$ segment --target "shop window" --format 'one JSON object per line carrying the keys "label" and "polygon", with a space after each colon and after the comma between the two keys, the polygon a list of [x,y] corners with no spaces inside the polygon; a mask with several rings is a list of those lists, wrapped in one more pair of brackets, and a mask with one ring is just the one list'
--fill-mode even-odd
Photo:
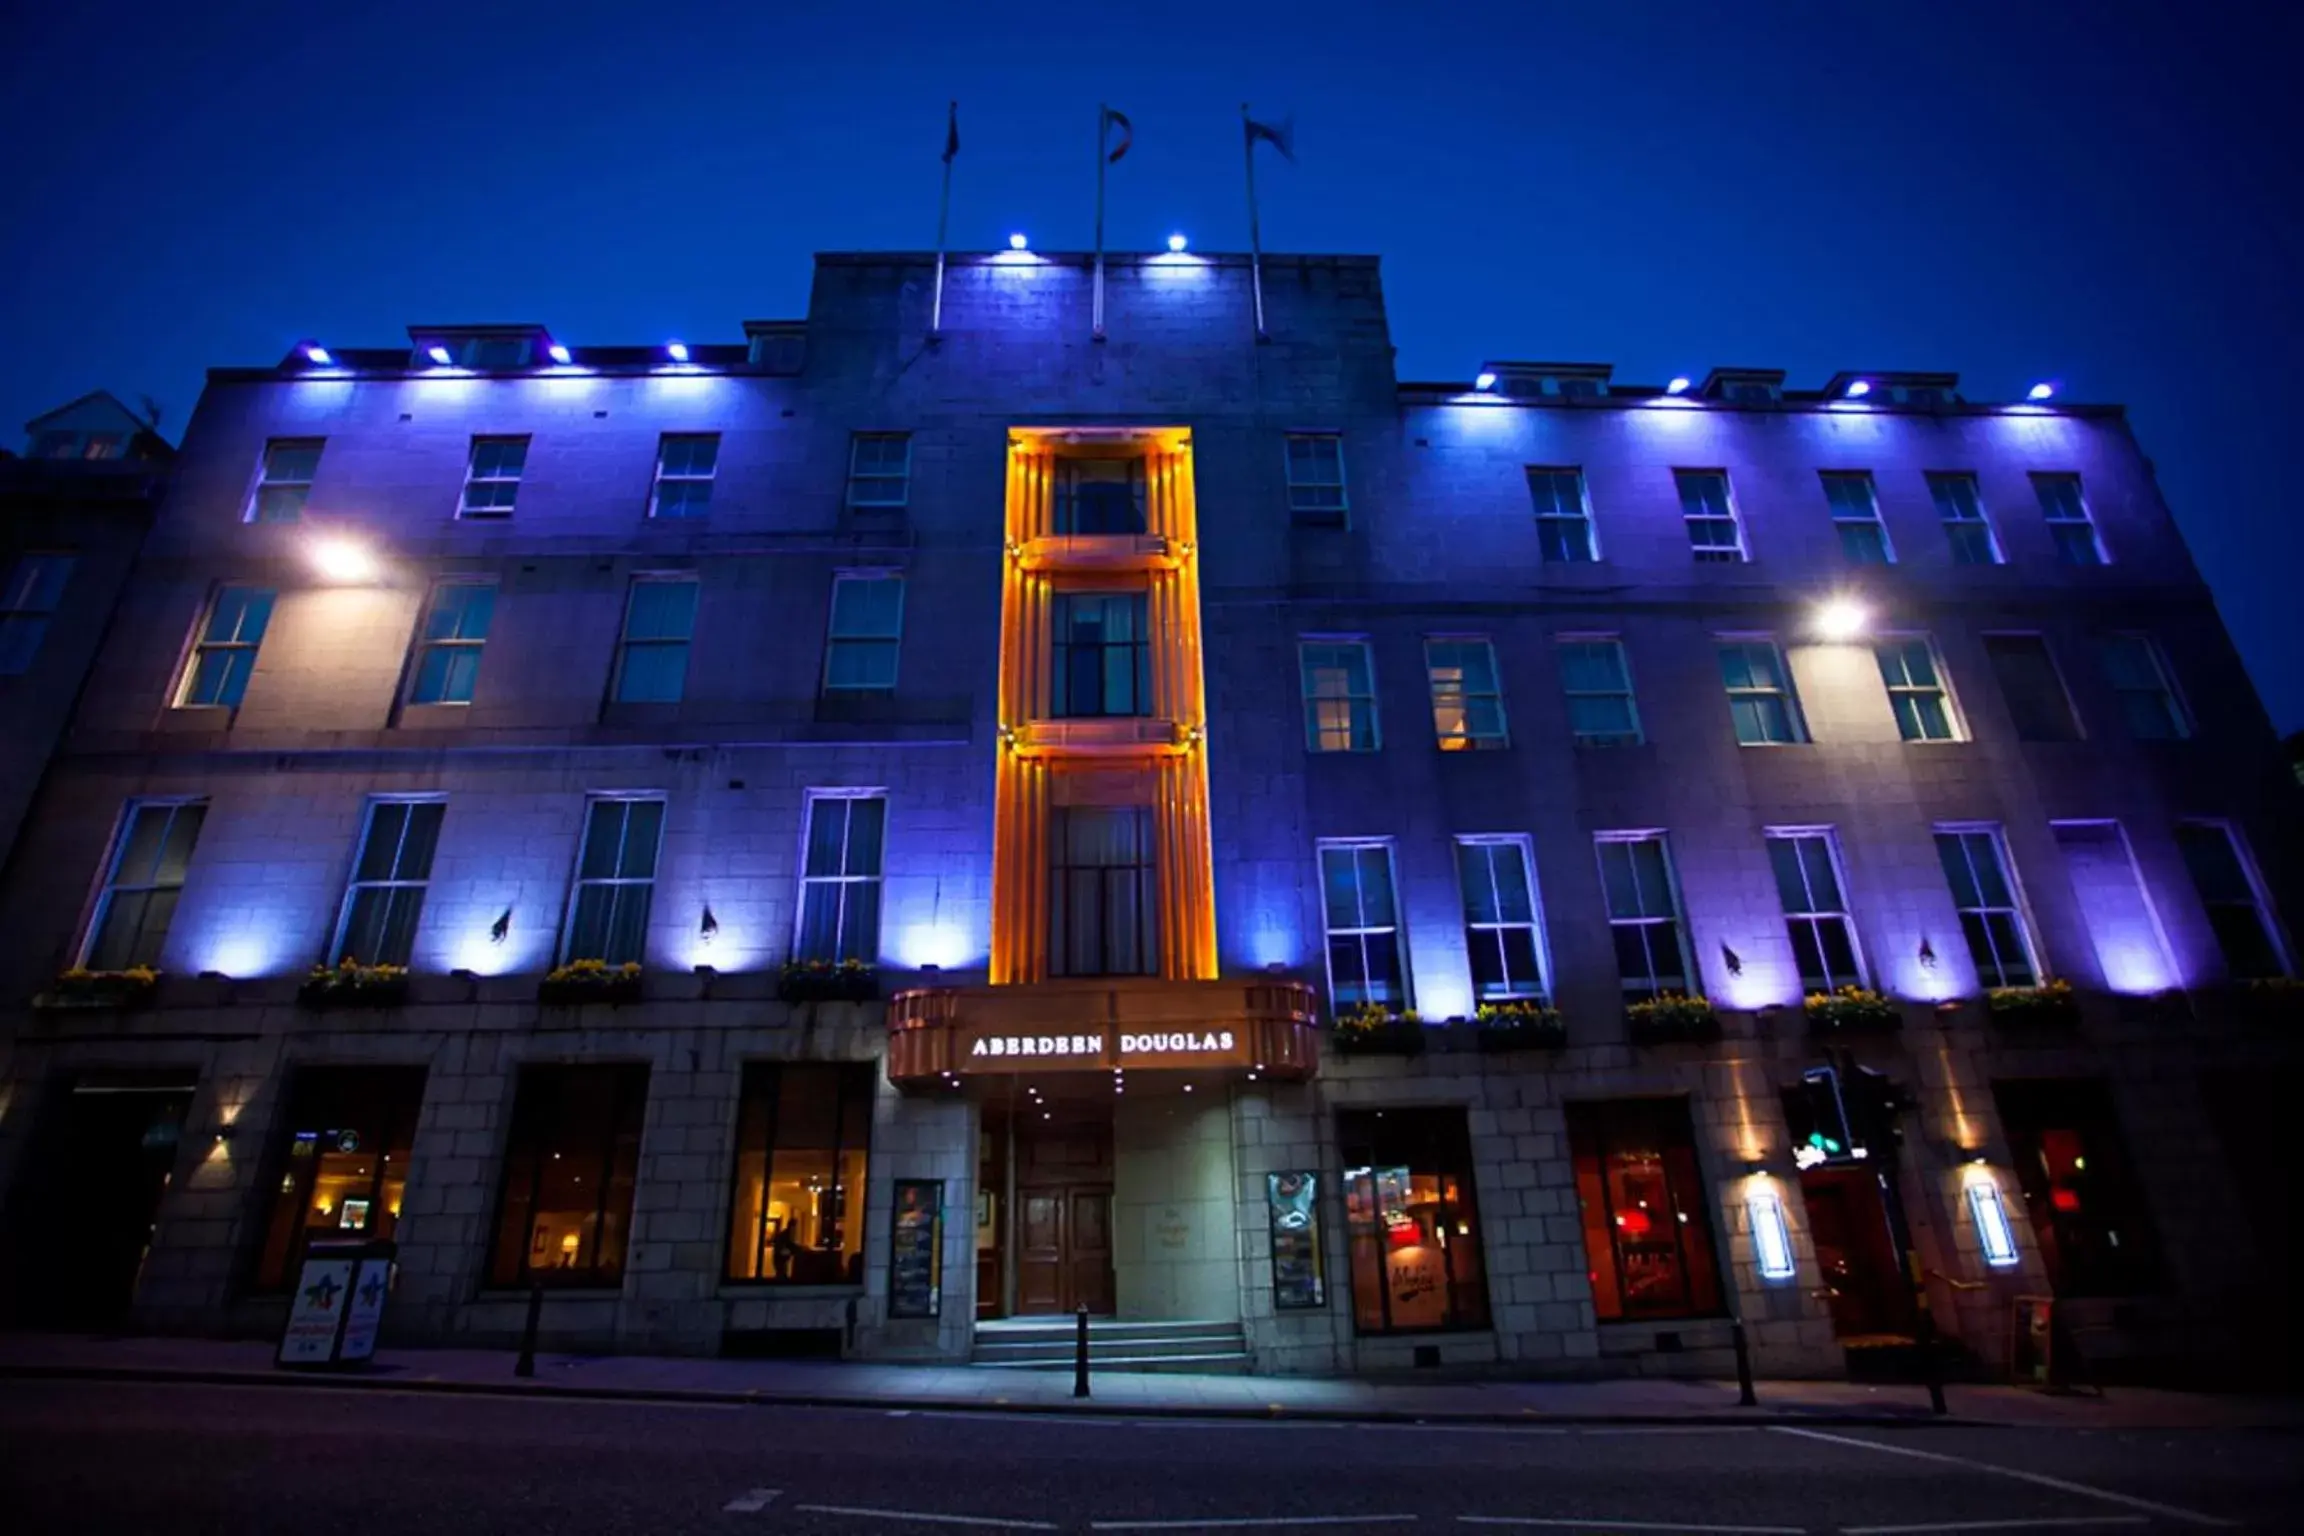
{"label": "shop window", "polygon": [[1341,1111],[1338,1122],[1350,1247],[1355,1328],[1363,1335],[1482,1329],[1490,1323],[1466,1113],[1454,1108]]}
{"label": "shop window", "polygon": [[1705,1186],[1697,1164],[1688,1105],[1684,1099],[1604,1101],[1565,1106],[1582,1226],[1597,1317],[1602,1322],[1706,1317],[1720,1314],[1723,1307]]}
{"label": "shop window", "polygon": [[624,1271],[649,1071],[645,1064],[531,1065],[520,1070],[488,1279],[493,1286],[620,1287]]}
{"label": "shop window", "polygon": [[861,1285],[868,1140],[875,1091],[871,1064],[752,1064],[743,1069],[726,1271],[728,1280],[803,1285]]}
{"label": "shop window", "polygon": [[2157,1245],[2118,1129],[2109,1090],[2100,1079],[2001,1081],[1992,1086],[2028,1214],[2055,1294],[2067,1298],[2124,1296],[2155,1291],[2161,1282]]}
{"label": "shop window", "polygon": [[425,1079],[423,1067],[301,1067],[292,1077],[275,1153],[276,1176],[254,1282],[256,1291],[274,1292],[286,1289],[296,1277],[306,1242],[328,1239],[389,1239],[394,1236]]}

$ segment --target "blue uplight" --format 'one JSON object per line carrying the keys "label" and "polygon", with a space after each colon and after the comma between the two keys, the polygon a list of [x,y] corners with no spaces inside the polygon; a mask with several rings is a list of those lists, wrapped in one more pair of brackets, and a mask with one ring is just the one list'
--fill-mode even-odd
{"label": "blue uplight", "polygon": [[311,363],[321,366],[330,366],[334,362],[331,353],[325,348],[317,344],[311,344],[304,347],[304,354]]}
{"label": "blue uplight", "polygon": [[666,352],[673,361],[683,363],[689,362],[690,352],[686,344],[676,339],[667,343]]}
{"label": "blue uplight", "polygon": [[1476,390],[1485,392],[1494,388],[1497,382],[1497,375],[1491,371],[1483,371],[1475,377],[1474,386]]}
{"label": "blue uplight", "polygon": [[1670,380],[1666,387],[1666,394],[1676,396],[1685,393],[1691,386],[1691,380],[1684,376],[1677,376]]}
{"label": "blue uplight", "polygon": [[1179,232],[1170,234],[1167,241],[1167,249],[1173,253],[1184,253],[1188,247],[1187,237],[1183,233]]}
{"label": "blue uplight", "polygon": [[426,348],[426,355],[435,366],[448,366],[452,360],[452,356],[448,348],[443,345],[436,344]]}
{"label": "blue uplight", "polygon": [[1872,387],[1868,381],[1861,379],[1857,379],[1849,384],[1846,390],[1846,397],[1852,399],[1862,398],[1870,393]]}
{"label": "blue uplight", "polygon": [[1028,249],[1028,238],[1023,232],[1014,232],[1007,238],[1010,250],[1021,251]]}
{"label": "blue uplight", "polygon": [[2038,402],[2049,400],[2056,392],[2054,384],[2045,380],[2031,385],[2026,397],[2031,401]]}
{"label": "blue uplight", "polygon": [[563,344],[553,343],[548,348],[548,355],[555,364],[565,365],[571,363],[571,356],[570,349]]}

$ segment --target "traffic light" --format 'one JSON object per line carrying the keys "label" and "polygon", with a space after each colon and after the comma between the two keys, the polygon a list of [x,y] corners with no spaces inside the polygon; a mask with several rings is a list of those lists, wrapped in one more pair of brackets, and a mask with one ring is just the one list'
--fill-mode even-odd
{"label": "traffic light", "polygon": [[1891,1079],[1872,1069],[1858,1066],[1841,1081],[1841,1094],[1847,1131],[1855,1156],[1873,1155],[1891,1159],[1901,1143],[1900,1114],[1910,1105],[1903,1091]]}
{"label": "traffic light", "polygon": [[1787,1096],[1794,1161],[1801,1169],[1846,1160],[1852,1155],[1852,1138],[1837,1069],[1827,1065],[1806,1070],[1799,1087]]}

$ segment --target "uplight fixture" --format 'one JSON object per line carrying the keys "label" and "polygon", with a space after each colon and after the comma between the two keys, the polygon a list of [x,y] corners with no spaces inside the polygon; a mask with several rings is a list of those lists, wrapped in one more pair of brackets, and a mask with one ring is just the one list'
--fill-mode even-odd
{"label": "uplight fixture", "polygon": [[684,342],[674,340],[667,343],[666,350],[667,354],[674,362],[685,363],[690,360],[690,350]]}
{"label": "uplight fixture", "polygon": [[331,366],[334,360],[331,353],[323,346],[316,344],[308,344],[303,350],[308,361],[318,366]]}
{"label": "uplight fixture", "polygon": [[2027,399],[2033,402],[2041,402],[2050,399],[2056,392],[2054,384],[2046,380],[2032,384],[2027,393]]}
{"label": "uplight fixture", "polygon": [[451,363],[452,357],[448,348],[444,345],[434,344],[427,348],[426,355],[434,365],[445,367]]}
{"label": "uplight fixture", "polygon": [[563,344],[553,343],[548,346],[548,355],[555,364],[566,365],[571,362],[571,356],[570,349]]}
{"label": "uplight fixture", "polygon": [[1477,391],[1486,392],[1493,389],[1497,382],[1497,375],[1491,371],[1483,371],[1475,377],[1474,386]]}
{"label": "uplight fixture", "polygon": [[313,539],[308,548],[308,556],[315,572],[326,581],[337,583],[358,583],[374,579],[380,569],[373,553],[362,543],[340,536],[324,536]]}
{"label": "uplight fixture", "polygon": [[1023,251],[1028,249],[1028,237],[1022,232],[1014,232],[1008,236],[1008,245],[1011,250]]}
{"label": "uplight fixture", "polygon": [[1870,614],[1863,604],[1851,598],[1837,597],[1825,601],[1816,611],[1813,621],[1814,631],[1824,640],[1838,642],[1853,640],[1862,634],[1868,626]]}
{"label": "uplight fixture", "polygon": [[1666,394],[1676,396],[1683,394],[1691,387],[1691,380],[1685,376],[1676,376],[1667,383]]}
{"label": "uplight fixture", "polygon": [[1188,247],[1187,237],[1183,233],[1179,232],[1170,234],[1167,240],[1167,249],[1172,253],[1184,253]]}
{"label": "uplight fixture", "polygon": [[1847,398],[1858,399],[1865,397],[1870,393],[1872,387],[1868,381],[1863,379],[1857,379],[1850,383],[1845,392]]}

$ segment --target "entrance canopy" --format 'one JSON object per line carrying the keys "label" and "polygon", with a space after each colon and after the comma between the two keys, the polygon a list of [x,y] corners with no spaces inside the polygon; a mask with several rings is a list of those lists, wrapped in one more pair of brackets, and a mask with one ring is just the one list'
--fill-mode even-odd
{"label": "entrance canopy", "polygon": [[988,987],[925,989],[896,994],[888,1006],[890,1080],[902,1086],[946,1086],[1028,1072],[1037,1080],[1070,1074],[1189,1073],[1208,1079],[1307,1080],[1317,1069],[1315,997],[1308,987],[1288,980],[1180,981],[1151,978],[1100,978]]}

